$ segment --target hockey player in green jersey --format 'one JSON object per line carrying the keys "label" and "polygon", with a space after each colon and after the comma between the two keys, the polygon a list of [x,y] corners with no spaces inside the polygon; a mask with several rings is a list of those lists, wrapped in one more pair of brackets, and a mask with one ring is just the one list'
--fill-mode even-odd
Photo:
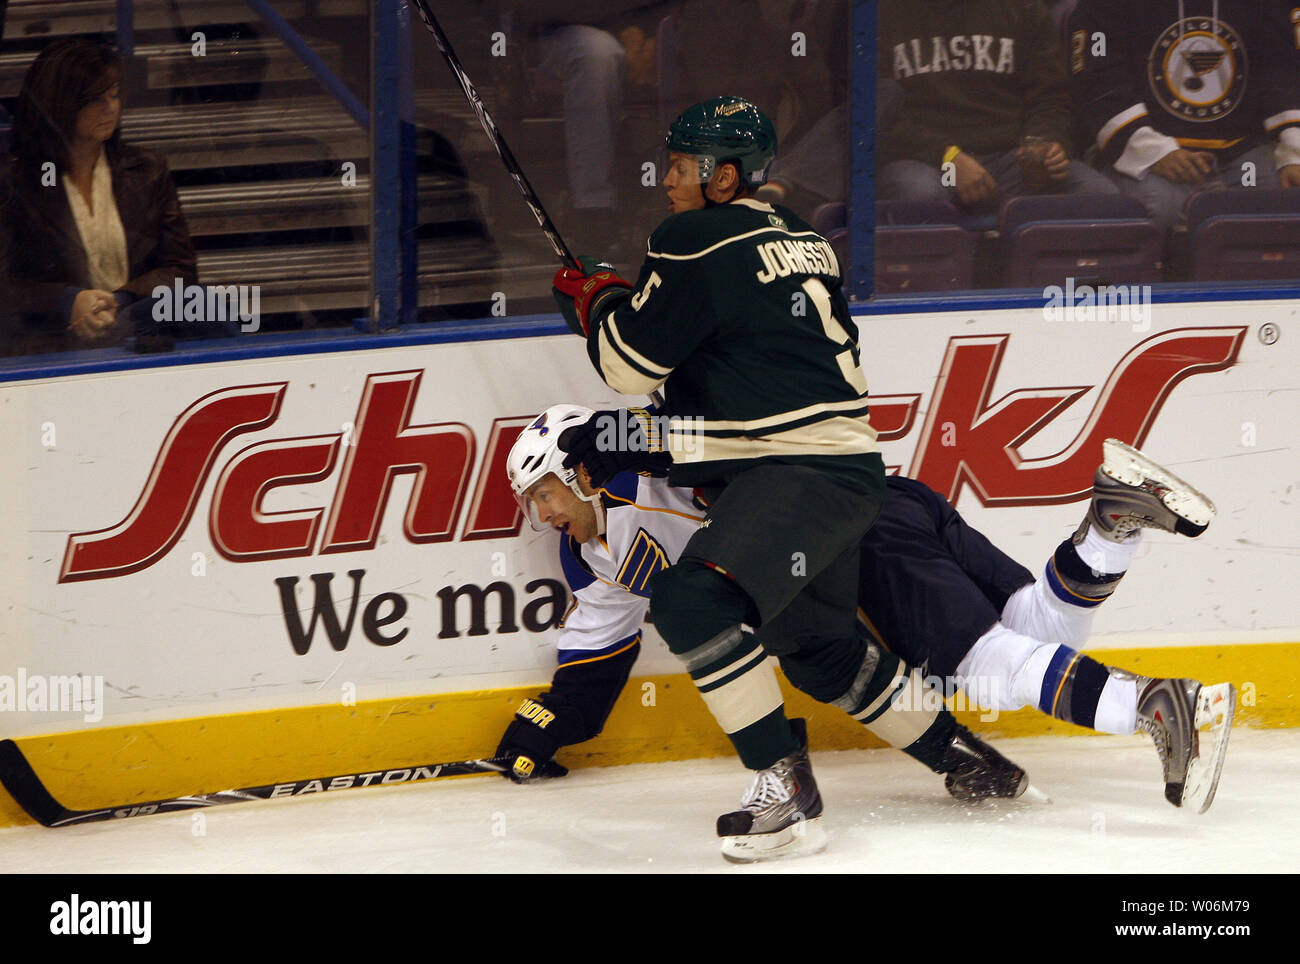
{"label": "hockey player in green jersey", "polygon": [[655,414],[636,409],[599,412],[561,437],[567,467],[585,464],[596,487],[626,468],[667,468],[671,483],[696,488],[709,512],[674,564],[651,580],[651,616],[671,651],[682,660],[710,709],[755,777],[739,809],[718,819],[724,853],[784,853],[808,845],[801,827],[822,811],[805,744],[783,715],[780,701],[757,672],[767,653],[779,656],[793,683],[815,697],[855,713],[864,710],[867,649],[856,629],[857,545],[879,514],[885,474],[868,411],[857,336],[841,286],[841,270],[830,245],[792,212],[754,198],[776,153],[775,129],[758,108],[739,97],[721,97],[692,106],[673,122],[666,139],[670,163],[664,181],[672,214],[649,237],[647,257],[634,287],[604,264],[560,271],[553,282],[557,302],[573,330],[586,338],[589,357],[609,387],[626,394],[648,394],[663,387],[667,400]]}

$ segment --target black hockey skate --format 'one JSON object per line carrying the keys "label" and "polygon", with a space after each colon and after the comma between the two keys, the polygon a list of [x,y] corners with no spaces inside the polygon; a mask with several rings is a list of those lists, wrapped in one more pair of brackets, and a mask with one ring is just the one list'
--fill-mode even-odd
{"label": "black hockey skate", "polygon": [[964,727],[958,725],[947,747],[942,763],[945,773],[945,787],[954,798],[964,801],[973,801],[991,798],[1019,798],[1030,785],[1026,772],[1007,759]]}
{"label": "black hockey skate", "polygon": [[742,801],[742,809],[718,817],[717,832],[722,839],[722,855],[729,861],[743,863],[821,852],[826,846],[826,836],[819,823],[823,805],[809,762],[806,724],[803,719],[791,719],[790,726],[801,747],[796,752],[778,761],[771,767],[757,772]]}
{"label": "black hockey skate", "polygon": [[[1235,708],[1235,688],[1227,683],[1206,687],[1194,679],[1157,679],[1138,676],[1137,726],[1151,735],[1163,767],[1166,799],[1175,806],[1190,806],[1203,813],[1213,801],[1220,775]],[[1206,752],[1203,757],[1199,730],[1208,725]]]}

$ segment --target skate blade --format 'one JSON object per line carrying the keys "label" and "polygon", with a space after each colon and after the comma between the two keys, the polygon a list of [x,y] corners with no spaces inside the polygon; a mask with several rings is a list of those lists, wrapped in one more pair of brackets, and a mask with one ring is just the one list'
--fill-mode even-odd
{"label": "skate blade", "polygon": [[1008,795],[959,796],[949,791],[955,801],[969,805],[983,805],[990,804],[995,805],[1002,801],[1014,803],[1049,804],[1053,802],[1050,796],[1033,785],[1029,783],[1026,775],[1022,780],[1022,784],[1014,794]]}
{"label": "skate blade", "polygon": [[820,817],[796,822],[787,828],[771,833],[739,835],[722,837],[721,854],[727,860],[734,863],[748,863],[820,853],[827,846],[827,837],[820,824]]}
{"label": "skate blade", "polygon": [[1039,804],[1052,804],[1053,802],[1051,797],[1030,783],[1020,797],[1023,801]]}
{"label": "skate blade", "polygon": [[1196,526],[1207,527],[1217,513],[1214,504],[1204,495],[1167,469],[1153,461],[1137,449],[1117,439],[1105,439],[1103,445],[1103,463],[1101,467],[1104,474],[1128,486],[1139,486],[1146,478],[1155,481],[1169,490],[1162,496],[1162,502],[1172,512]]}
{"label": "skate blade", "polygon": [[1197,729],[1208,725],[1210,729],[1207,733],[1199,734],[1201,753],[1190,762],[1181,803],[1182,807],[1195,807],[1198,813],[1206,812],[1214,800],[1227,748],[1235,711],[1236,690],[1230,683],[1224,683],[1202,688],[1198,695],[1194,720]]}

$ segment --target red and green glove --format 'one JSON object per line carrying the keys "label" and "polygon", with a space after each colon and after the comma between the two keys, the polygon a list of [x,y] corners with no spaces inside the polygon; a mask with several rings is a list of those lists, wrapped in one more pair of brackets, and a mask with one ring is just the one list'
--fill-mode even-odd
{"label": "red and green glove", "polygon": [[585,338],[590,334],[592,319],[599,318],[631,293],[632,285],[617,275],[613,266],[590,256],[578,256],[579,268],[562,268],[555,275],[553,281],[553,294],[560,310],[571,330]]}

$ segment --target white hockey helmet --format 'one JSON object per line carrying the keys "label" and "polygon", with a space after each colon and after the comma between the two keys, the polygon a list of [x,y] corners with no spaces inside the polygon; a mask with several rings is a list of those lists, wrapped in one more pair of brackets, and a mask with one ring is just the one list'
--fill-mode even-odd
{"label": "white hockey helmet", "polygon": [[535,505],[527,495],[529,489],[549,474],[553,474],[579,498],[594,505],[599,519],[602,507],[597,494],[587,496],[579,489],[577,469],[565,468],[562,463],[567,454],[559,448],[558,441],[560,435],[568,428],[584,424],[594,414],[593,410],[570,404],[562,404],[549,407],[519,434],[507,458],[506,471],[516,501],[534,531],[546,531],[549,527],[541,522],[536,513]]}

